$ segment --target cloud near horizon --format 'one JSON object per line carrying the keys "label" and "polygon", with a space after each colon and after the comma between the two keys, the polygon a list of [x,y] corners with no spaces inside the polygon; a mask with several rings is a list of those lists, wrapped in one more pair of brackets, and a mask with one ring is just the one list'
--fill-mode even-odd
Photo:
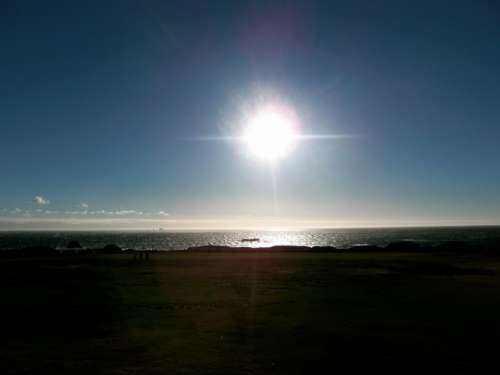
{"label": "cloud near horizon", "polygon": [[[32,200],[35,206],[22,208],[18,207],[12,208],[0,208],[0,217],[5,225],[11,220],[13,222],[22,218],[29,218],[35,227],[39,224],[56,221],[63,227],[65,222],[74,224],[81,222],[92,220],[129,220],[152,221],[157,220],[158,225],[171,215],[164,210],[154,211],[144,211],[133,209],[123,209],[113,210],[97,209],[89,210],[90,204],[83,202],[75,205],[76,209],[47,209],[43,206],[48,206],[51,202],[42,195],[35,195]],[[5,229],[0,226],[0,230]]]}
{"label": "cloud near horizon", "polygon": [[[32,209],[22,209],[17,207],[12,209],[8,208],[0,208],[0,217],[17,216],[28,216],[41,219],[44,215],[58,216],[63,220],[69,216],[72,217],[78,216],[83,217],[107,217],[116,216],[124,218],[132,218],[143,217],[148,218],[161,217],[165,218],[171,215],[164,211],[152,212],[127,209],[129,210],[93,210],[91,211],[86,209],[61,211],[59,210],[48,210],[40,208]],[[44,202],[49,202],[42,197],[41,197]],[[45,205],[49,203],[40,203],[40,205]]]}
{"label": "cloud near horizon", "polygon": [[3,208],[0,209],[0,216],[17,216],[22,215],[26,216],[28,215],[40,218],[45,215],[59,215],[61,219],[78,216],[95,217],[104,217],[117,216],[125,218],[150,217],[165,217],[170,216],[166,211],[153,212],[149,212],[131,209],[113,210],[89,210],[85,209],[75,210],[67,210],[63,211],[38,208],[34,209],[22,209],[17,207],[13,209]]}
{"label": "cloud near horizon", "polygon": [[50,204],[50,201],[46,199],[41,195],[38,195],[33,198],[33,202],[39,206],[46,205]]}
{"label": "cloud near horizon", "polygon": [[[75,216],[73,215],[94,216],[120,216],[127,217],[148,216],[152,217],[156,216],[160,216],[165,217],[170,216],[170,214],[162,210],[156,213],[131,209],[113,210],[103,210],[105,209],[97,210],[90,210],[92,211],[86,210],[81,210],[67,211],[61,212],[65,215],[70,215]],[[46,210],[45,213],[49,213]]]}

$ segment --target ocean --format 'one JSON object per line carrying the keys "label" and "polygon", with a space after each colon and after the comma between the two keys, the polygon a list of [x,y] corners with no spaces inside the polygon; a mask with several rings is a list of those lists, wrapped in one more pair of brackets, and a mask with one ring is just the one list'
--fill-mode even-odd
{"label": "ocean", "polygon": [[[86,232],[82,231],[68,232],[51,231],[47,232],[0,232],[0,249],[14,249],[35,246],[47,246],[60,249],[64,249],[69,241],[78,240],[83,248],[100,248],[108,244],[115,244],[124,249],[149,250],[180,250],[195,246],[210,245],[264,247],[279,245],[315,246],[334,246],[338,248],[346,248],[357,245],[372,245],[385,246],[391,242],[406,241],[413,241],[425,245],[435,245],[451,241],[461,241],[476,243],[500,239],[500,226],[495,226],[474,227],[388,228],[332,229],[288,231],[184,231],[179,232],[161,231],[100,231]],[[255,237],[259,241],[249,242],[241,241]]]}

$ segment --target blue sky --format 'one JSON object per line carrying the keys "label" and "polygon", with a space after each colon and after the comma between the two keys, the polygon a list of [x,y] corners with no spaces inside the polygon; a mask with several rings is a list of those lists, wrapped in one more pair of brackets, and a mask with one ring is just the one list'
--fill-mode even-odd
{"label": "blue sky", "polygon": [[[500,104],[500,8],[492,1],[415,1],[202,2],[118,1],[97,2],[29,1],[4,5],[0,17],[1,58],[0,63],[0,229],[111,228],[208,228],[391,225],[500,224]],[[270,166],[245,156],[234,142],[199,142],[196,137],[221,136],[240,119],[241,107],[269,94],[292,107],[300,119],[303,134],[348,134],[354,137],[335,140],[304,141],[276,168],[277,202],[275,205]]]}

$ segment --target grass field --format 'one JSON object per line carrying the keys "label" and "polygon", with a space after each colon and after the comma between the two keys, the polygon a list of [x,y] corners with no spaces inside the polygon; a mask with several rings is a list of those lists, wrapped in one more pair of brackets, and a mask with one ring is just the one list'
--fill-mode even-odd
{"label": "grass field", "polygon": [[176,252],[153,255],[150,261],[133,262],[130,254],[89,256],[66,256],[39,258],[0,259],[1,301],[0,373],[101,374],[271,374],[375,371],[416,373],[424,371],[429,372],[477,373],[496,363],[500,333],[500,258],[426,254],[236,253],[198,253]]}

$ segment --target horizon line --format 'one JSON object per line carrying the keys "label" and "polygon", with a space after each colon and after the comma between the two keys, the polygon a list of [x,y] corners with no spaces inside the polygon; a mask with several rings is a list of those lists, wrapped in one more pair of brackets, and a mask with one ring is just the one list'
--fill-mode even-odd
{"label": "horizon line", "polygon": [[463,223],[458,224],[405,224],[395,225],[391,224],[383,225],[366,225],[352,226],[300,227],[280,226],[270,227],[226,227],[228,228],[214,227],[170,228],[128,228],[124,227],[120,228],[32,228],[26,228],[8,229],[0,228],[0,233],[13,232],[86,232],[90,231],[97,232],[152,232],[156,233],[167,232],[173,233],[176,232],[202,232],[243,231],[303,231],[314,230],[365,229],[400,229],[423,228],[458,228],[481,227],[500,227],[500,223],[473,223],[469,224]]}

